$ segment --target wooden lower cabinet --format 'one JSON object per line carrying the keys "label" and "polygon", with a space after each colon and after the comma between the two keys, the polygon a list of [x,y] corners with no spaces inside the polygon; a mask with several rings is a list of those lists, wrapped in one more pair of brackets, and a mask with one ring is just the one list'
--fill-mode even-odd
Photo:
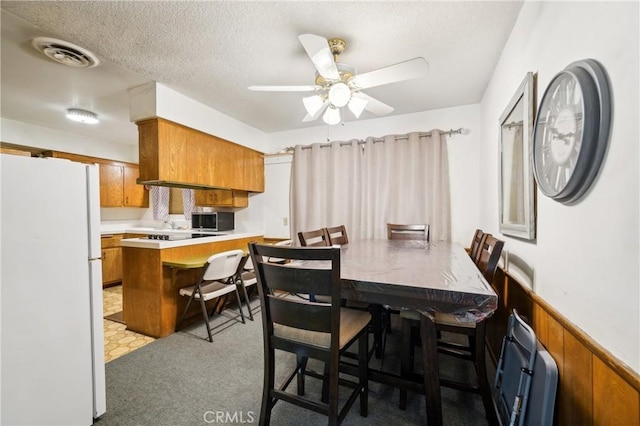
{"label": "wooden lower cabinet", "polygon": [[103,235],[101,238],[102,275],[103,288],[118,284],[122,281],[123,273],[122,250],[120,246],[120,240],[122,239],[122,235]]}
{"label": "wooden lower cabinet", "polygon": [[122,281],[122,259],[121,248],[109,248],[102,250],[102,271],[103,287],[107,287],[111,284],[116,284]]}

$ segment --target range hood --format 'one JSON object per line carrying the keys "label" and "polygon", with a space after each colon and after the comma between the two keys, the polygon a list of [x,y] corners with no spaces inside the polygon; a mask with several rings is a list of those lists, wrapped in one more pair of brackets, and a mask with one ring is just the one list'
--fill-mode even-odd
{"label": "range hood", "polygon": [[208,189],[231,190],[251,192],[264,192],[264,162],[263,153],[203,132],[157,117],[136,123],[139,131],[139,176],[136,183],[147,185],[194,189]]}

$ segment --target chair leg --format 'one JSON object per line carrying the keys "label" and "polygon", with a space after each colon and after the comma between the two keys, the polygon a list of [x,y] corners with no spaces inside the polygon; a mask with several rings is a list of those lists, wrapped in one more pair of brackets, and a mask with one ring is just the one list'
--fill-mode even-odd
{"label": "chair leg", "polygon": [[370,310],[372,317],[372,324],[374,339],[375,355],[376,359],[380,359],[383,355],[384,346],[383,339],[383,321],[382,314],[383,316],[382,306],[378,304],[372,304]]}
{"label": "chair leg", "polygon": [[242,322],[244,324],[246,323],[244,315],[242,308],[242,303],[238,289],[237,285],[236,284],[235,291],[236,297],[238,305],[238,307]]}
{"label": "chair leg", "polygon": [[195,292],[195,288],[194,291],[191,296],[190,296],[186,306],[180,319],[177,325],[176,326],[175,331],[181,330],[182,324],[185,318],[191,303],[194,298]]}
{"label": "chair leg", "polygon": [[242,289],[244,294],[245,299],[249,315],[249,319],[254,322],[254,318],[251,310],[250,301],[249,299],[247,290],[244,284],[241,284]]}
{"label": "chair leg", "polygon": [[485,410],[486,417],[490,425],[498,424],[492,398],[490,385],[487,377],[485,353],[485,339],[486,321],[482,321],[476,325],[476,335],[471,339],[472,349],[474,357],[474,363],[480,392]]}
{"label": "chair leg", "polygon": [[203,319],[205,323],[207,330],[210,343],[211,342],[213,342],[211,328],[209,322],[209,318],[205,303],[205,302],[201,296],[200,298],[199,298],[202,310],[203,315]]}
{"label": "chair leg", "polygon": [[368,417],[368,362],[369,358],[368,353],[369,346],[368,339],[368,333],[366,330],[361,335],[359,339],[359,346],[358,350],[359,358],[359,385],[361,386],[360,399],[360,415],[364,417]]}
{"label": "chair leg", "polygon": [[299,396],[304,396],[305,390],[305,374],[306,366],[308,361],[308,357],[299,355],[297,355],[297,362],[299,366],[297,376],[297,392]]}
{"label": "chair leg", "polygon": [[325,372],[328,364],[329,368],[329,375],[328,380],[329,384],[328,403],[328,414],[329,426],[338,425],[338,417],[339,411],[338,407],[339,377],[339,368],[340,360],[339,355],[336,354],[336,359],[328,359],[325,363]]}
{"label": "chair leg", "polygon": [[[411,360],[412,359],[411,354],[413,351],[413,344],[411,336],[412,332],[411,320],[403,317],[401,322],[402,326],[402,330],[400,350],[401,352],[401,377],[406,378],[413,368]],[[400,389],[399,407],[402,411],[406,409],[407,395],[407,389]]]}
{"label": "chair leg", "polygon": [[220,305],[222,304],[226,297],[226,295],[224,295],[217,298],[215,303],[211,311],[211,313],[208,313],[208,316],[211,317],[218,311]]}
{"label": "chair leg", "polygon": [[322,388],[321,395],[321,401],[325,403],[329,401],[330,376],[330,366],[328,361],[326,361],[324,365],[324,375]]}
{"label": "chair leg", "polygon": [[439,370],[437,350],[437,338],[436,327],[433,321],[428,317],[421,313],[420,324],[420,335],[422,342],[422,354],[424,369],[424,380],[427,421],[428,425],[442,425],[442,415],[441,398],[439,378]]}
{"label": "chair leg", "polygon": [[264,361],[264,376],[262,400],[259,424],[262,425],[269,425],[271,416],[272,409],[274,402],[271,397],[270,394],[275,385],[275,352],[272,348],[266,351]]}

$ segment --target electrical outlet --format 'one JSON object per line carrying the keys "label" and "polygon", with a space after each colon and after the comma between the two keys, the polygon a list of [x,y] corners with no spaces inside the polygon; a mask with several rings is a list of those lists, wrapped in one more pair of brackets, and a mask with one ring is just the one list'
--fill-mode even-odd
{"label": "electrical outlet", "polygon": [[288,219],[287,217],[283,217],[283,226],[288,226]]}

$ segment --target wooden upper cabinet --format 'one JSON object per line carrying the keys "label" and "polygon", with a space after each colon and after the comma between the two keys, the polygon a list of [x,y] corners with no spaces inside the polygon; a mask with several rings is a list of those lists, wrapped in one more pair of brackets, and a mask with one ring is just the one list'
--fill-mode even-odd
{"label": "wooden upper cabinet", "polygon": [[101,207],[120,207],[123,203],[123,167],[119,165],[103,164],[99,164],[100,194],[100,203]]}
{"label": "wooden upper cabinet", "polygon": [[100,193],[100,207],[149,207],[149,195],[144,186],[136,183],[139,169],[137,164],[121,162],[106,159],[56,151],[46,151],[42,155],[57,158],[63,158],[79,162],[92,164],[97,163],[99,167]]}
{"label": "wooden upper cabinet", "polygon": [[264,165],[261,153],[234,143],[160,118],[156,118],[138,122],[139,138],[140,180],[144,182],[162,183],[169,186],[176,184],[215,189],[223,189],[253,192],[264,192]]}
{"label": "wooden upper cabinet", "polygon": [[123,205],[129,207],[149,207],[149,192],[143,187],[145,185],[137,184],[137,180],[139,176],[139,166],[129,164],[124,166],[124,173],[123,192],[124,194]]}
{"label": "wooden upper cabinet", "polygon": [[194,200],[196,206],[213,206],[236,207],[248,207],[248,192],[244,191],[230,190],[196,190]]}

